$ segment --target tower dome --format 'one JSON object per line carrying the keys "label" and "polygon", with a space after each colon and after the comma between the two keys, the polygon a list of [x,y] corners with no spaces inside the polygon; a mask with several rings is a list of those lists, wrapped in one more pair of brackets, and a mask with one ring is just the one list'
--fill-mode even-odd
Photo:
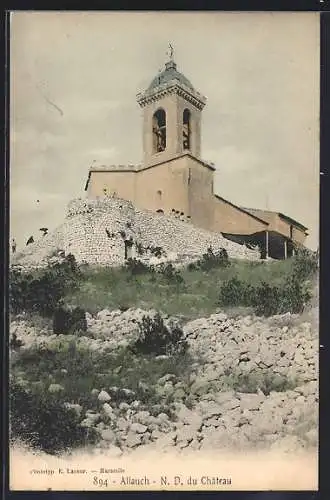
{"label": "tower dome", "polygon": [[149,87],[148,86],[148,91],[152,90],[162,85],[173,81],[173,82],[177,81],[183,84],[192,90],[194,90],[194,88],[190,81],[181,73],[177,71],[177,67],[176,63],[172,60],[171,60],[165,64],[165,69],[158,74],[152,81]]}

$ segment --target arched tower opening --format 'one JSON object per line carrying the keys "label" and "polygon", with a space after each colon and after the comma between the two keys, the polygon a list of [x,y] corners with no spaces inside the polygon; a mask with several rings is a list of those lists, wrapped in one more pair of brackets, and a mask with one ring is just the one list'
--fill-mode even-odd
{"label": "arched tower opening", "polygon": [[152,126],[153,128],[153,154],[165,151],[166,147],[166,113],[164,109],[160,108],[154,113]]}
{"label": "arched tower opening", "polygon": [[173,59],[173,51],[171,50],[170,60],[165,64],[165,68],[157,74],[147,89],[137,95],[137,101],[143,110],[143,136],[144,164],[149,166],[176,157],[181,154],[189,153],[196,158],[200,158],[201,146],[201,114],[206,102],[206,98],[196,91],[191,83],[183,74],[178,71],[177,66]]}
{"label": "arched tower opening", "polygon": [[183,113],[183,138],[182,136],[183,144],[183,150],[190,150],[191,146],[191,114],[190,110],[186,108]]}

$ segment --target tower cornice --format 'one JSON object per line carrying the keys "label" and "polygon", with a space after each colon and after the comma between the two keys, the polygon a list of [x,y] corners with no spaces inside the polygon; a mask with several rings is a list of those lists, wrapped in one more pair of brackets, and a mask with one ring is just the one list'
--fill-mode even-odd
{"label": "tower cornice", "polygon": [[180,82],[170,82],[165,84],[161,85],[154,89],[148,90],[144,92],[137,94],[137,101],[141,108],[142,108],[149,104],[157,101],[163,98],[168,95],[176,94],[182,97],[195,106],[197,109],[202,110],[206,103],[206,97],[196,91],[189,88]]}

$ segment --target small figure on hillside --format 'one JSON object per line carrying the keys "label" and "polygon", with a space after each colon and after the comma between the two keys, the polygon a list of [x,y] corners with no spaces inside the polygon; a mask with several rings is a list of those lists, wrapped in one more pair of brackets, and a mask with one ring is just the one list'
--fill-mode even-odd
{"label": "small figure on hillside", "polygon": [[16,241],[13,237],[11,244],[12,253],[14,254],[16,251],[17,246]]}
{"label": "small figure on hillside", "polygon": [[34,243],[34,239],[33,236],[29,236],[31,237],[27,240],[26,245],[26,246],[30,244]]}
{"label": "small figure on hillside", "polygon": [[105,229],[106,233],[109,239],[110,238],[111,238],[112,235],[111,234],[108,229]]}
{"label": "small figure on hillside", "polygon": [[47,235],[48,233],[48,228],[43,228],[45,227],[41,228],[40,227],[39,231],[43,232],[43,236]]}

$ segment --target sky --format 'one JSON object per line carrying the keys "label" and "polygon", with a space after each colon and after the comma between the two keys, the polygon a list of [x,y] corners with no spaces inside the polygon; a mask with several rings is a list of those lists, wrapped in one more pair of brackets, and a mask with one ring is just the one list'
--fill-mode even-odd
{"label": "sky", "polygon": [[217,194],[240,206],[280,211],[309,227],[309,236],[305,244],[314,250],[318,247],[319,179],[319,14],[290,12],[191,12],[163,13],[151,12],[14,12],[11,19],[10,106],[10,215],[11,237],[15,237],[19,250],[31,235],[40,236],[39,227],[47,227],[51,230],[63,222],[68,202],[73,198],[86,196],[84,188],[91,163],[113,164],[142,163],[142,116],[135,94],[146,89],[167,60],[168,43],[172,43],[178,68],[207,99],[202,118],[202,158],[216,165],[214,188]]}

